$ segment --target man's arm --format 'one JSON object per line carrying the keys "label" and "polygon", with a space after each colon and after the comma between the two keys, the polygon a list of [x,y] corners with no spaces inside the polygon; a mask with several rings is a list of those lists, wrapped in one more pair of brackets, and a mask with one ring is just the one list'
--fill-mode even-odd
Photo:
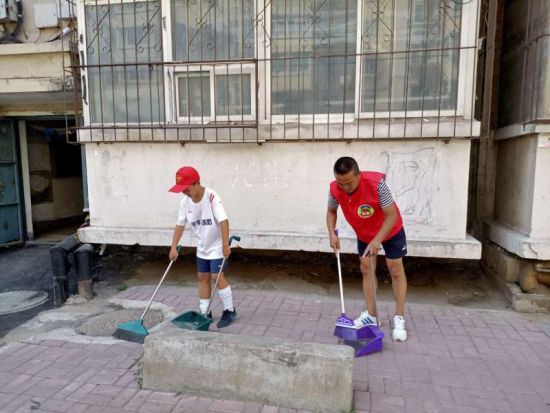
{"label": "man's arm", "polygon": [[389,205],[389,206],[382,208],[385,218],[383,223],[380,229],[377,234],[367,247],[365,253],[369,253],[372,255],[376,255],[381,248],[382,247],[381,243],[391,231],[397,221],[398,217],[397,210],[394,203]]}
{"label": "man's arm", "polygon": [[340,249],[339,238],[335,231],[337,219],[337,208],[330,208],[330,206],[327,210],[326,220],[329,237],[331,246],[335,251]]}
{"label": "man's arm", "polygon": [[174,229],[171,247],[169,255],[170,260],[176,260],[178,256],[177,247],[178,244],[184,232],[185,226],[186,225],[176,225],[175,229]]}
{"label": "man's arm", "polygon": [[227,258],[231,254],[231,250],[229,244],[229,224],[228,219],[226,219],[220,222],[223,250],[223,256]]}

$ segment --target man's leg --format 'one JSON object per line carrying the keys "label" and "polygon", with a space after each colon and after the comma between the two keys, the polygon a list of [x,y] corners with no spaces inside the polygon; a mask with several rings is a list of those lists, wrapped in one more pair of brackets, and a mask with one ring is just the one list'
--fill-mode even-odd
{"label": "man's leg", "polygon": [[[374,287],[375,285],[377,289],[376,268],[376,257],[360,257],[360,269],[362,274],[363,280],[363,287],[364,297],[366,305],[369,315],[376,317],[377,315],[376,303],[375,302]],[[372,274],[374,272],[375,277],[374,278],[374,285],[373,282]],[[371,270],[371,265],[374,265],[374,271]]]}
{"label": "man's leg", "polygon": [[387,266],[392,279],[392,287],[394,294],[396,302],[396,315],[404,316],[405,306],[405,301],[407,290],[407,282],[402,258],[394,259],[386,258]]}

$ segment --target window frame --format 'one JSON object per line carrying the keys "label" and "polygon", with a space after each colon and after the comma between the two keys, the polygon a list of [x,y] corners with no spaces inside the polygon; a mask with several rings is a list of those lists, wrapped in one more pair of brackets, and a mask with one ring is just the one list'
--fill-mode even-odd
{"label": "window frame", "polygon": [[[102,127],[100,128],[121,126],[129,128],[139,127],[145,125],[160,126],[166,123],[168,113],[168,109],[166,95],[167,91],[166,87],[162,88],[162,82],[159,82],[159,90],[165,94],[164,118],[157,121],[125,122],[91,122],[90,88],[89,87],[90,83],[88,69],[86,66],[88,64],[87,45],[86,6],[111,6],[125,4],[147,3],[147,0],[78,0],[76,7],[77,15],[77,21],[83,23],[78,25],[78,37],[79,35],[78,49],[82,67],[80,67],[80,76],[81,88],[86,91],[85,95],[86,99],[82,99],[82,112],[84,123],[84,127]],[[161,35],[161,42],[163,46],[163,59],[166,57],[164,47],[166,37],[164,33],[164,6],[165,0],[157,0],[159,4],[161,14],[159,31]],[[110,70],[101,64],[99,66],[99,70]],[[154,65],[162,65],[162,62],[154,62]],[[133,65],[132,63],[126,63],[127,67]],[[166,84],[166,76],[163,76]]]}
{"label": "window frame", "polygon": [[[209,64],[213,71],[221,71],[216,66],[232,65],[243,68],[243,74],[251,73],[251,115],[221,115],[216,119],[215,110],[215,96],[211,96],[212,113],[207,122],[202,121],[199,125],[216,121],[236,122],[241,121],[256,121],[259,125],[280,124],[295,122],[306,124],[341,122],[348,123],[364,119],[421,118],[452,116],[470,120],[473,116],[474,92],[476,79],[473,74],[477,58],[477,29],[478,28],[480,0],[473,0],[462,5],[459,52],[457,102],[455,109],[445,110],[398,111],[378,112],[361,112],[361,47],[361,35],[363,28],[363,12],[364,0],[357,0],[357,28],[354,112],[327,114],[313,114],[271,115],[271,46],[267,46],[271,32],[271,0],[254,0],[254,33],[255,55],[253,59],[242,59],[242,61],[220,62]],[[142,124],[154,126],[165,124],[194,124],[183,118],[178,118],[176,75],[184,71],[183,66],[198,66],[194,63],[184,64],[174,63],[172,47],[172,31],[171,0],[158,0],[161,8],[161,25],[160,29],[162,46],[164,89],[164,118],[157,121],[142,121]],[[87,49],[85,7],[129,3],[148,2],[145,0],[78,0],[77,9],[79,21],[79,53],[83,66],[87,66]],[[139,126],[138,122],[123,122],[113,123],[99,122],[91,123],[91,112],[88,67],[81,67],[81,83],[86,99],[82,99],[84,126]],[[212,75],[211,84],[215,83]]]}
{"label": "window frame", "polygon": [[[243,61],[243,63],[223,63],[219,62],[215,64],[185,64],[171,65],[168,69],[173,82],[170,87],[174,90],[173,107],[173,122],[177,124],[184,124],[193,125],[208,124],[212,122],[244,122],[255,121],[256,117],[256,106],[255,83],[256,85],[255,64]],[[250,74],[251,113],[243,115],[218,115],[216,108],[216,75],[231,75],[233,74]],[[179,84],[178,79],[183,78],[187,78],[186,73],[208,73],[209,81],[210,115],[206,116],[180,116],[179,97]]]}
{"label": "window frame", "polygon": [[[472,114],[472,99],[465,99],[473,94],[475,86],[475,79],[467,75],[475,70],[475,58],[471,54],[477,54],[477,48],[466,48],[476,44],[476,29],[479,16],[479,0],[473,0],[462,4],[460,28],[460,41],[457,49],[459,54],[458,61],[456,108],[452,109],[437,110],[391,111],[380,112],[376,111],[365,112],[361,111],[361,82],[363,65],[361,65],[362,54],[361,35],[363,31],[363,8],[365,0],[358,0],[358,15],[362,19],[358,22],[357,43],[356,76],[356,95],[355,100],[356,118],[361,119],[377,119],[438,117],[463,117],[470,120]],[[394,26],[396,17],[394,12]],[[463,60],[465,64],[461,64]]]}

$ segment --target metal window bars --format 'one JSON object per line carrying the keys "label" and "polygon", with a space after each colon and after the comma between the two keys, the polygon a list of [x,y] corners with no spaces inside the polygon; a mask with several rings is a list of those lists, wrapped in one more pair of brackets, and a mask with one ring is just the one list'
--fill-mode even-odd
{"label": "metal window bars", "polygon": [[479,0],[78,0],[78,31],[71,41],[74,59],[66,66],[75,81],[74,95],[79,142],[233,142],[359,140],[390,138],[465,138],[479,136],[479,121],[474,117]]}

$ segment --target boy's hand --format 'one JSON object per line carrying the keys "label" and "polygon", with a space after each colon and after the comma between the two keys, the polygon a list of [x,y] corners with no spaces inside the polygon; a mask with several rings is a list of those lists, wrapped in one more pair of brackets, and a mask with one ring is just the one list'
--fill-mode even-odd
{"label": "boy's hand", "polygon": [[223,255],[226,259],[227,258],[229,257],[231,253],[231,249],[229,245],[230,244],[224,244],[223,247]]}
{"label": "boy's hand", "polygon": [[331,247],[335,250],[335,252],[340,250],[340,243],[339,238],[336,234],[332,234],[330,237],[330,243]]}
{"label": "boy's hand", "polygon": [[172,262],[173,261],[177,260],[178,256],[179,255],[176,247],[171,247],[169,254],[169,258]]}

